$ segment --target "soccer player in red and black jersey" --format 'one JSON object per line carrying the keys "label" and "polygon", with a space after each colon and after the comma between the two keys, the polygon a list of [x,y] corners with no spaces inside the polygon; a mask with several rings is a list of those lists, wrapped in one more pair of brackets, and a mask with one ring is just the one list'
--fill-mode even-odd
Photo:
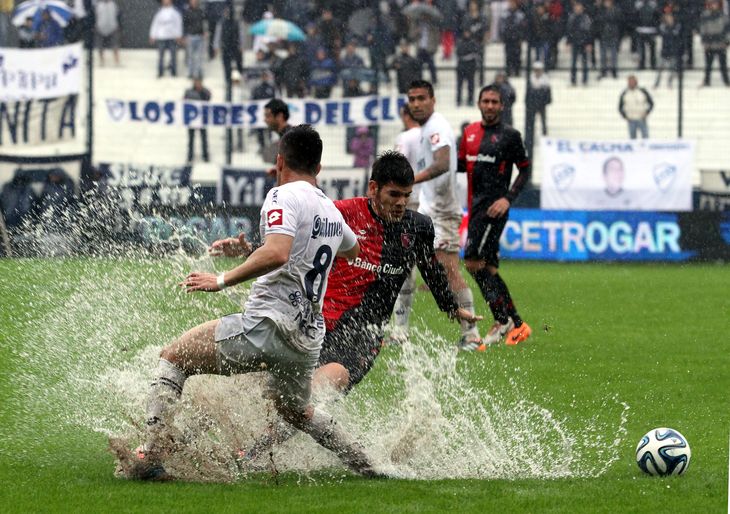
{"label": "soccer player in red and black jersey", "polygon": [[[464,256],[465,264],[477,283],[495,318],[495,323],[482,341],[486,345],[496,343],[506,337],[506,344],[514,345],[530,337],[531,329],[519,316],[506,284],[498,273],[499,261],[499,240],[507,221],[510,207],[529,179],[531,168],[520,133],[500,120],[503,106],[499,85],[487,85],[480,90],[478,105],[482,116],[480,121],[472,123],[464,129],[458,154],[458,171],[467,173],[469,214],[468,235]],[[518,168],[518,175],[512,184],[512,174],[514,165]]]}
{"label": "soccer player in red and black jersey", "polygon": [[[345,393],[362,380],[372,367],[382,345],[383,331],[391,316],[401,287],[413,267],[417,266],[441,310],[455,320],[474,323],[484,319],[460,307],[449,288],[445,270],[436,257],[434,249],[434,227],[429,217],[405,208],[414,184],[414,172],[406,157],[396,151],[386,151],[374,161],[367,196],[334,202],[345,220],[355,233],[360,245],[360,254],[353,260],[337,258],[330,273],[323,308],[326,327],[325,341],[320,351],[319,366],[313,377],[313,391],[328,386]],[[257,441],[245,454],[246,460],[254,459],[275,443],[288,439],[294,431],[282,423]],[[214,242],[210,250],[213,255],[241,256],[250,253],[251,245],[240,236]]]}

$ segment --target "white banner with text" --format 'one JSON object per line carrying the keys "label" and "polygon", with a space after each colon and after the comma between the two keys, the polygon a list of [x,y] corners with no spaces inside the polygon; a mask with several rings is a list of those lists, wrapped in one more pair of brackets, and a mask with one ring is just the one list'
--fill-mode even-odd
{"label": "white banner with text", "polygon": [[0,101],[6,102],[10,101],[53,98],[78,94],[81,89],[82,47],[81,42],[76,44],[39,49],[0,48]]}
{"label": "white banner with text", "polygon": [[657,211],[692,211],[692,176],[694,165],[695,144],[686,140],[669,141],[647,140],[615,141],[592,141],[543,138],[541,145],[543,168],[543,178],[541,186],[541,208],[557,210],[610,210]]}

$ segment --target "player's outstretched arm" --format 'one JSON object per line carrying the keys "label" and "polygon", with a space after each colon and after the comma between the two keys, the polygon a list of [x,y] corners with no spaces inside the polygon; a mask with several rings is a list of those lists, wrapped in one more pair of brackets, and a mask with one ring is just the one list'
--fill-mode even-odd
{"label": "player's outstretched arm", "polygon": [[179,285],[185,288],[187,292],[201,291],[206,292],[214,292],[263,275],[276,269],[288,262],[293,240],[293,236],[275,233],[266,236],[264,244],[253,252],[245,262],[227,272],[220,274],[194,272],[190,274]]}

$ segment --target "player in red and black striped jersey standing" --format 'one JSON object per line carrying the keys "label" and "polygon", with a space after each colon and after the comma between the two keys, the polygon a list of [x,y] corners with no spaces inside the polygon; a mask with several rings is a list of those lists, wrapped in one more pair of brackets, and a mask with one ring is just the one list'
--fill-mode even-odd
{"label": "player in red and black striped jersey standing", "polygon": [[[469,218],[468,235],[464,256],[466,267],[477,283],[495,318],[495,323],[483,340],[484,345],[494,344],[506,338],[506,344],[513,345],[525,340],[531,335],[531,329],[519,316],[506,284],[498,273],[499,261],[499,240],[508,219],[510,207],[529,179],[531,167],[520,133],[500,120],[503,104],[499,85],[489,85],[481,88],[478,104],[483,119],[469,125],[464,129],[458,154],[458,171],[467,173]],[[512,184],[512,174],[514,165],[518,168],[518,175]]]}

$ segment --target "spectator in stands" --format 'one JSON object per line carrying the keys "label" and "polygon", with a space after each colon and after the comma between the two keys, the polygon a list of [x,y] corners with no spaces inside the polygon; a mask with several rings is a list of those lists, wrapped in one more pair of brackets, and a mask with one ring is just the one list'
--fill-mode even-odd
{"label": "spectator in stands", "polygon": [[368,47],[371,67],[377,74],[379,81],[389,83],[390,79],[389,75],[388,62],[390,58],[395,52],[395,38],[396,30],[394,21],[390,14],[390,4],[386,2],[380,2],[380,8],[376,10],[375,19],[370,31],[366,35],[366,46]]}
{"label": "spectator in stands", "polygon": [[216,25],[213,46],[215,56],[220,52],[224,71],[224,79],[229,83],[231,79],[232,61],[241,75],[243,72],[243,66],[242,62],[243,56],[242,52],[244,41],[244,33],[243,22],[234,18],[231,7],[226,6],[221,17]]}
{"label": "spectator in stands", "polygon": [[544,4],[536,4],[529,17],[529,25],[528,38],[530,49],[535,51],[535,61],[547,62],[550,50],[550,28],[550,18]]}
{"label": "spectator in stands", "polygon": [[462,19],[461,26],[462,38],[465,31],[469,31],[471,35],[478,45],[480,50],[477,65],[479,73],[479,85],[484,83],[484,52],[489,36],[489,19],[486,15],[482,14],[478,0],[470,0],[467,8],[467,12]]}
{"label": "spectator in stands", "polygon": [[582,62],[582,82],[585,86],[588,81],[588,55],[591,50],[593,38],[593,34],[592,21],[585,11],[583,3],[579,2],[575,2],[573,6],[573,11],[568,20],[566,28],[566,39],[571,48],[571,85],[577,85],[577,63],[579,56]]}
{"label": "spectator in stands", "polygon": [[113,53],[115,65],[119,66],[120,62],[119,57],[120,29],[120,25],[119,21],[120,15],[120,11],[115,0],[99,0],[96,4],[95,8],[97,43],[99,50],[99,55],[100,65],[104,66],[104,48],[111,48]]}
{"label": "spectator in stands", "polygon": [[191,0],[188,6],[183,13],[183,28],[187,54],[187,58],[188,78],[203,78],[203,63],[205,39],[207,35],[205,24],[206,18],[205,13],[199,5],[199,0]]}
{"label": "spectator in stands", "polygon": [[290,43],[288,48],[289,54],[274,71],[277,78],[277,84],[280,88],[285,89],[288,97],[293,98],[297,97],[302,99],[305,95],[310,74],[310,65],[306,58],[300,51],[299,46],[295,43]]}
{"label": "spectator in stands", "polygon": [[[217,27],[220,20],[223,16],[226,8],[232,7],[232,3],[231,0],[205,0],[205,11],[208,29],[212,31],[216,27]],[[209,59],[213,60],[216,54],[214,44],[214,39],[209,37],[208,50]],[[245,4],[249,4],[248,0]]]}
{"label": "spectator in stands", "polygon": [[37,46],[41,48],[45,48],[57,46],[64,44],[64,32],[60,25],[52,18],[47,10],[43,10],[41,14],[41,20],[37,28],[36,32]]}
{"label": "spectator in stands", "polygon": [[311,67],[311,72],[309,80],[309,85],[313,92],[314,97],[321,99],[330,97],[331,91],[337,81],[337,67],[334,60],[327,55],[327,50],[323,47],[317,50],[316,58]]}
{"label": "spectator in stands", "polygon": [[14,7],[14,0],[0,0],[0,47],[7,47],[11,46],[10,35],[11,19]]}
{"label": "spectator in stands", "polygon": [[445,60],[450,60],[454,50],[455,42],[455,35],[458,28],[461,14],[456,0],[438,0],[438,8],[443,16],[440,24],[441,30],[441,38],[442,58]]}
{"label": "spectator in stands", "polygon": [[369,169],[375,154],[375,141],[367,127],[363,126],[356,128],[355,137],[350,141],[349,150],[354,156],[353,168],[360,168]]}
{"label": "spectator in stands", "polygon": [[[193,162],[194,150],[195,131],[199,129],[201,140],[203,161],[209,162],[208,142],[207,135],[207,130],[204,125],[198,128],[191,126],[188,129],[188,138],[187,163]],[[193,86],[185,91],[184,100],[208,102],[211,98],[211,92],[203,86],[202,78],[197,77],[193,79]]]}
{"label": "spectator in stands", "polygon": [[74,205],[75,195],[73,180],[60,168],[54,168],[49,171],[42,189],[39,201],[39,209],[41,214],[45,215],[44,220],[44,224],[50,222],[56,225],[56,228],[60,228],[64,224],[64,220],[69,221],[68,211]]}
{"label": "spectator in stands", "polygon": [[17,30],[19,42],[19,48],[34,48],[37,46],[37,42],[36,33],[33,27],[33,17],[27,17],[24,22]]}
{"label": "spectator in stands", "polygon": [[656,40],[660,18],[660,13],[656,0],[637,0],[635,5],[636,19],[636,29],[635,27],[637,49],[639,56],[639,70],[646,69],[646,50],[648,46],[651,69],[656,69]]}
{"label": "spectator in stands", "polygon": [[727,56],[728,37],[730,37],[730,25],[727,15],[723,13],[719,0],[710,0],[707,5],[707,9],[702,13],[700,21],[700,32],[705,53],[705,75],[703,85],[710,86],[711,82],[711,68],[716,56],[718,59],[721,73],[723,81],[726,86],[730,86],[730,81],[728,77]]}
{"label": "spectator in stands", "polygon": [[318,33],[320,34],[328,57],[332,59],[337,59],[339,55],[342,46],[343,28],[340,20],[335,18],[331,8],[326,7],[322,9],[321,16],[317,24]]}
{"label": "spectator in stands", "polygon": [[549,58],[545,65],[547,70],[555,69],[557,63],[559,52],[559,41],[563,38],[565,29],[564,8],[561,0],[547,0],[546,9],[549,16],[550,38],[550,49]]}
{"label": "spectator in stands", "polygon": [[[251,100],[260,100],[271,99],[276,96],[276,90],[272,72],[269,70],[263,70],[259,82],[251,93]],[[259,147],[259,152],[263,151],[264,147],[270,143],[270,134],[266,129],[259,128],[254,129]]]}
{"label": "spectator in stands", "polygon": [[356,44],[354,39],[350,39],[346,44],[344,52],[340,59],[339,72],[343,87],[343,97],[344,95],[344,91],[347,87],[349,82],[355,79],[359,86],[359,82],[365,73],[366,69],[364,61],[356,52]]}
{"label": "spectator in stands", "polygon": [[505,67],[507,75],[513,77],[519,77],[521,66],[521,46],[528,28],[528,21],[524,12],[519,6],[517,0],[510,0],[508,9],[503,15],[500,28],[500,35],[504,44],[505,60]]}
{"label": "spectator in stands", "polygon": [[[235,105],[242,105],[244,102],[244,93],[242,77],[238,70],[232,70],[231,75],[231,96],[230,101]],[[244,132],[242,126],[237,126],[233,132],[234,136],[232,142],[237,152],[244,152],[244,137],[243,139]]]}
{"label": "spectator in stands", "polygon": [[[433,85],[437,85],[437,70],[435,64],[434,58],[440,42],[440,22],[442,18],[442,14],[433,4],[432,0],[425,0],[422,2],[419,0],[411,0],[411,4],[404,9],[408,19],[409,33],[409,40],[415,43],[417,49],[416,58],[421,62],[421,67],[426,66],[428,67]],[[418,7],[421,3],[425,4],[425,9],[408,9],[413,6]]]}
{"label": "spectator in stands", "polygon": [[4,185],[0,197],[0,207],[2,207],[6,225],[10,229],[18,227],[25,221],[29,219],[35,214],[38,204],[38,198],[30,184],[27,176],[23,170],[16,170],[12,180]]}
{"label": "spectator in stands", "polygon": [[698,30],[700,17],[702,9],[701,2],[694,0],[677,0],[673,6],[675,17],[682,30],[682,49],[683,53],[686,57],[685,67],[690,69],[694,67],[693,56],[693,46],[694,32]]}
{"label": "spectator in stands", "polygon": [[177,61],[176,56],[177,48],[177,44],[182,41],[183,31],[183,23],[182,16],[177,9],[172,6],[172,0],[162,0],[160,8],[155,15],[151,23],[149,36],[150,44],[156,44],[158,48],[158,78],[162,77],[164,73],[164,53],[167,51],[170,55],[170,72],[173,77],[177,75]]}
{"label": "spectator in stands", "polygon": [[467,105],[474,106],[474,81],[478,62],[481,57],[481,47],[473,37],[468,28],[463,33],[457,45],[457,69],[456,67],[457,83],[456,102],[458,107],[462,105],[462,92],[464,83],[466,83],[467,93]]}
{"label": "spectator in stands", "polygon": [[500,88],[503,110],[500,118],[503,124],[510,126],[513,126],[513,119],[512,108],[516,100],[516,91],[509,82],[506,72],[498,72],[495,76],[494,84],[495,84]]}
{"label": "spectator in stands", "polygon": [[420,62],[410,54],[410,46],[407,40],[403,39],[400,44],[400,52],[393,61],[392,66],[396,70],[398,91],[401,94],[406,94],[410,83],[416,80],[420,80],[422,76],[422,67]]}
{"label": "spectator in stands", "polygon": [[528,84],[525,102],[526,104],[526,118],[525,145],[530,157],[535,154],[533,151],[535,122],[538,115],[540,116],[543,136],[548,134],[546,114],[546,108],[552,101],[551,88],[549,79],[544,70],[544,64],[540,61],[533,64],[533,71]]}
{"label": "spectator in stands", "polygon": [[641,137],[645,139],[649,137],[647,118],[654,106],[653,99],[647,90],[638,86],[638,82],[635,75],[628,76],[628,87],[620,94],[619,111],[622,117],[628,121],[629,137],[636,140],[637,132],[641,132]]}
{"label": "spectator in stands", "polygon": [[600,64],[601,68],[600,77],[605,78],[610,71],[613,78],[617,78],[617,67],[618,55],[621,38],[622,26],[624,17],[620,8],[615,5],[614,0],[603,0],[602,8],[598,12],[597,27],[598,25],[598,36],[600,43]]}
{"label": "spectator in stands", "polygon": [[655,88],[659,87],[661,81],[661,77],[664,69],[669,69],[669,73],[668,86],[671,88],[673,80],[676,75],[678,64],[678,59],[681,58],[682,33],[681,28],[676,22],[672,11],[663,14],[659,29],[659,33],[661,37],[662,45],[660,56],[661,58],[654,85]]}

